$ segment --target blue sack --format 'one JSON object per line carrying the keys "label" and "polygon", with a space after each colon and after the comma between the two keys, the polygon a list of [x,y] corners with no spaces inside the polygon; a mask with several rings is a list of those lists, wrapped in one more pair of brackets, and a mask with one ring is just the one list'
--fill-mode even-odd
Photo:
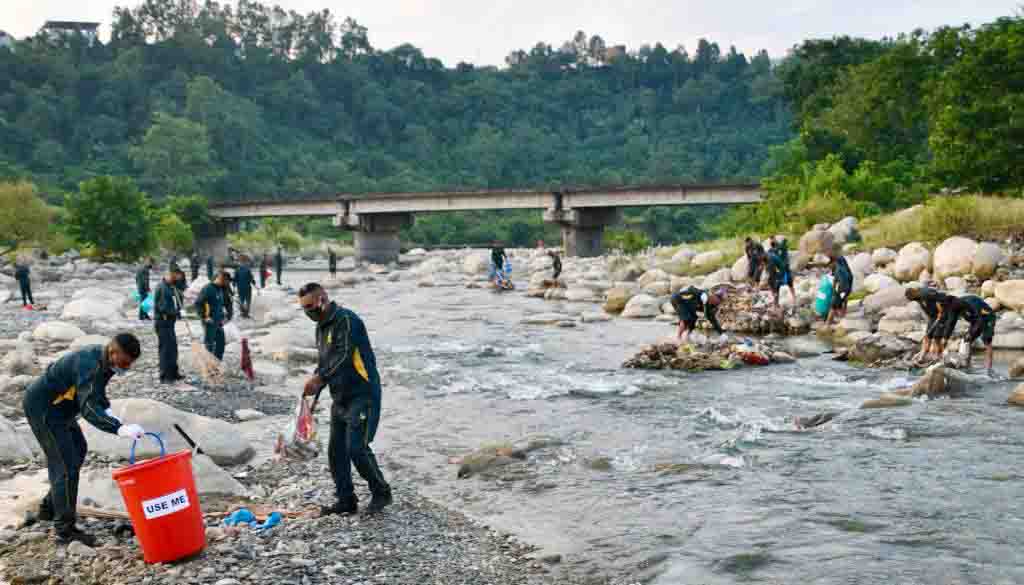
{"label": "blue sack", "polygon": [[816,297],[814,309],[817,314],[823,318],[827,317],[832,306],[834,290],[832,279],[828,274],[822,277]]}
{"label": "blue sack", "polygon": [[147,313],[152,313],[153,309],[154,302],[152,294],[148,294],[141,304],[141,309]]}

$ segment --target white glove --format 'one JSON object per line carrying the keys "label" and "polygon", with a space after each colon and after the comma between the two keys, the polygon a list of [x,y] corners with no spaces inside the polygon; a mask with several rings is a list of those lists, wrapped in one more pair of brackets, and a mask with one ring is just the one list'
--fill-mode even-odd
{"label": "white glove", "polygon": [[145,430],[140,426],[136,424],[124,424],[118,430],[118,436],[125,438],[137,440],[141,439],[145,435]]}
{"label": "white glove", "polygon": [[121,422],[119,418],[120,417],[115,416],[112,410],[113,409],[108,408],[105,410],[105,414],[109,417],[120,422]]}

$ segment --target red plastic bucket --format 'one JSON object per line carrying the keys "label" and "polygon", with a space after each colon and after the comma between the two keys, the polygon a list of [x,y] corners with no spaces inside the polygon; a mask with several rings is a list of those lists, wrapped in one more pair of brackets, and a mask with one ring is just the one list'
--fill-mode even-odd
{"label": "red plastic bucket", "polygon": [[135,464],[135,441],[131,445],[130,466],[115,470],[112,474],[120,489],[137,538],[141,545],[146,563],[169,562],[196,554],[206,548],[205,527],[195,484],[191,463],[191,452],[187,450],[167,455],[162,440],[154,433],[146,433],[159,442],[162,456]]}

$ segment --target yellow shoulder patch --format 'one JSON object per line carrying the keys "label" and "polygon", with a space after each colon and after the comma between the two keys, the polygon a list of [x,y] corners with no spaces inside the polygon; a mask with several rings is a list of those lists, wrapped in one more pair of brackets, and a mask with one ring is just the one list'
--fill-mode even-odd
{"label": "yellow shoulder patch", "polygon": [[72,386],[66,391],[62,394],[58,395],[51,405],[57,405],[65,401],[74,401],[77,391],[76,387]]}
{"label": "yellow shoulder patch", "polygon": [[359,374],[365,381],[369,382],[369,376],[359,350],[356,348],[353,354],[353,366]]}

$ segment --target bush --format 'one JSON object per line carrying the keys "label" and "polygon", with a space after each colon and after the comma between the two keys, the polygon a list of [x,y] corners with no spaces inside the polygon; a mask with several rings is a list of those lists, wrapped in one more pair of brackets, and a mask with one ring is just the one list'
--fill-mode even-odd
{"label": "bush", "polygon": [[962,196],[937,196],[930,199],[925,205],[901,211],[864,224],[862,231],[866,248],[890,247],[895,248],[914,241],[936,244],[952,236],[960,235],[982,239],[990,239],[1011,235],[1017,232],[1024,223],[1024,200],[1000,197]]}
{"label": "bush", "polygon": [[114,256],[131,262],[155,249],[156,241],[154,230],[157,218],[152,212],[146,196],[138,190],[129,178],[99,177],[82,183],[79,192],[67,195],[65,202],[67,213],[67,231],[78,243],[91,245],[100,257]]}
{"label": "bush", "polygon": [[48,239],[52,211],[39,197],[33,184],[26,182],[0,183],[0,255],[3,255],[23,245],[41,243]]}
{"label": "bush", "polygon": [[157,238],[161,247],[168,250],[181,254],[186,254],[193,249],[194,241],[194,237],[192,229],[188,224],[176,215],[165,213],[155,228]]}
{"label": "bush", "polygon": [[642,232],[631,230],[609,230],[605,232],[605,243],[609,248],[619,250],[625,254],[631,255],[640,253],[651,247],[652,244],[649,237]]}

